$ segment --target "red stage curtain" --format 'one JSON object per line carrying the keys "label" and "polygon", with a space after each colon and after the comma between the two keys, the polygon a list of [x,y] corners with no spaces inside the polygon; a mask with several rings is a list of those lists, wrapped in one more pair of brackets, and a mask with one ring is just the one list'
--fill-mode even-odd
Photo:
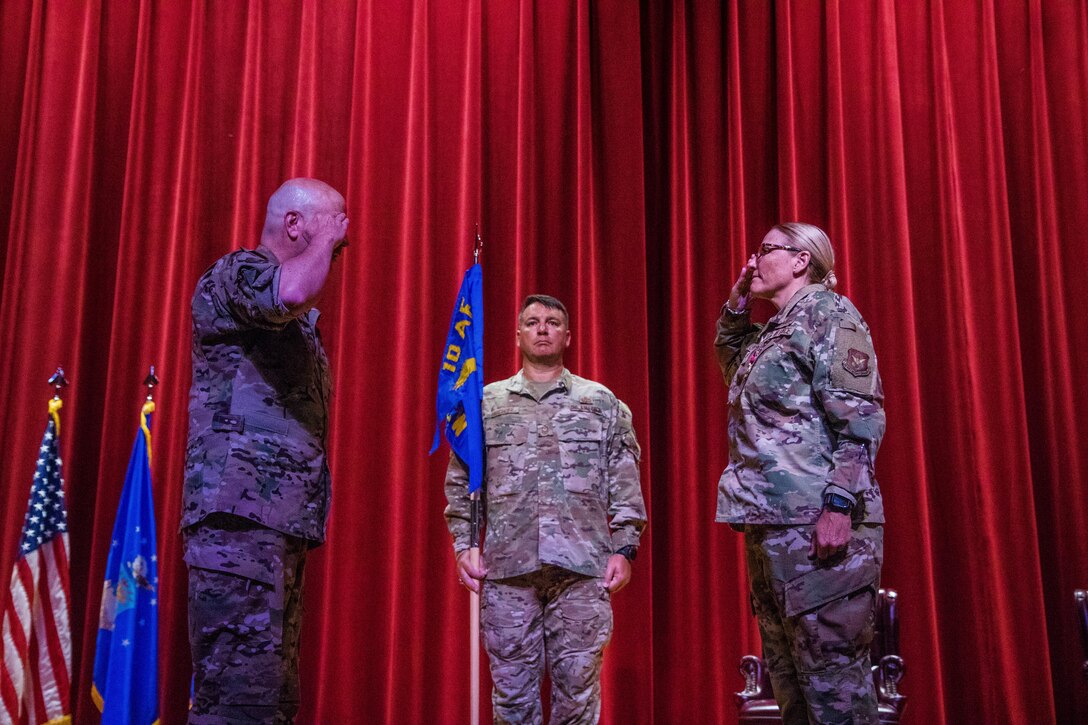
{"label": "red stage curtain", "polygon": [[573,1],[251,2],[1,3],[0,86],[0,321],[9,341],[0,364],[0,417],[4,438],[0,572],[9,573],[49,394],[44,382],[59,363],[73,380],[62,415],[71,528],[77,722],[96,721],[89,693],[102,573],[149,363],[160,372],[154,465],[159,531],[163,723],[182,722],[189,687],[184,574],[177,536],[189,376],[189,296],[200,272],[229,249],[256,243],[266,197],[284,177],[313,174],[344,190],[352,220],[349,247],[323,304],[322,330],[336,372],[332,449],[335,489],[329,543],[314,554],[308,573],[302,722],[458,723],[467,720],[467,602],[456,583],[441,511],[445,454],[425,457],[433,431],[433,390],[450,307],[478,220],[485,244],[487,378],[515,371],[514,320],[518,299],[534,290],[555,293],[571,307],[575,337],[569,367],[607,384],[634,409],[652,525],[631,586],[616,598],[616,632],[604,668],[604,723],[733,722],[738,658],[760,646],[748,609],[739,536],[712,521],[717,477],[726,461],[725,393],[710,346],[714,319],[742,260],[773,222],[797,218],[825,226],[836,245],[841,284],[872,326],[886,388],[890,428],[877,465],[889,512],[884,584],[901,591],[908,716],[913,722],[1079,722],[1088,717],[1070,597],[1088,578],[1088,435],[1076,418],[1088,400],[1075,365],[1088,358],[1088,273],[1079,259],[1088,200],[1088,9],[1058,0],[955,2]]}

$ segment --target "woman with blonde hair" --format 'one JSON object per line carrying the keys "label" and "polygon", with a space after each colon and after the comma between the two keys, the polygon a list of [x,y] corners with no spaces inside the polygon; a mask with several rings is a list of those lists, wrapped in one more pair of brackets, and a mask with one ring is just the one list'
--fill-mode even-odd
{"label": "woman with blonde hair", "polygon": [[[744,532],[751,601],[761,629],[764,659],[771,676],[772,687],[786,723],[877,723],[877,705],[868,654],[882,557],[884,512],[874,472],[874,461],[885,427],[882,387],[869,329],[858,310],[846,297],[835,293],[834,253],[826,233],[811,224],[791,222],[774,225],[744,266],[718,318],[715,346],[728,390],[729,462],[719,481],[716,520]],[[753,324],[749,310],[754,297],[768,299],[778,311],[765,325]]]}

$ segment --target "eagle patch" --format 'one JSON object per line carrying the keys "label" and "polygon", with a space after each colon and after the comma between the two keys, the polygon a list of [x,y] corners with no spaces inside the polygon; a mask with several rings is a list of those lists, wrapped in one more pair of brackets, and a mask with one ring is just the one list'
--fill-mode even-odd
{"label": "eagle patch", "polygon": [[851,347],[842,362],[843,367],[847,372],[856,377],[864,377],[871,374],[871,355]]}

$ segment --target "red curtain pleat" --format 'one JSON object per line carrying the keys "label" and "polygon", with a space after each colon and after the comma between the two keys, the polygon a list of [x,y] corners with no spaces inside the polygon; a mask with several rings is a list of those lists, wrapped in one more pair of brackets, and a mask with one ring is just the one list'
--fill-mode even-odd
{"label": "red curtain pleat", "polygon": [[[725,390],[710,345],[716,314],[742,261],[773,222],[797,218],[823,225],[835,242],[840,283],[874,329],[890,423],[877,465],[888,513],[884,585],[900,591],[909,721],[927,723],[1082,722],[1088,715],[1071,591],[1088,586],[1087,432],[1077,419],[1088,403],[1078,364],[1088,357],[1088,269],[1079,259],[1088,200],[1088,9],[1058,0],[956,2],[571,0],[567,2],[480,0],[114,3],[0,3],[0,230],[0,325],[9,338],[0,365],[0,418],[4,439],[0,572],[10,572],[49,392],[43,381],[62,363],[73,382],[61,415],[70,522],[76,722],[98,722],[89,694],[103,570],[148,365],[157,369],[154,476],[159,535],[162,723],[184,722],[189,680],[184,568],[177,534],[189,379],[189,298],[198,275],[225,251],[256,243],[267,196],[287,176],[326,178],[347,196],[351,240],[322,303],[321,328],[336,376],[331,441],[335,493],[328,541],[308,563],[301,722],[461,723],[468,719],[468,603],[455,581],[441,510],[445,453],[425,457],[434,431],[433,392],[449,308],[479,225],[484,244],[487,379],[500,379],[518,369],[513,336],[518,301],[531,291],[555,293],[572,309],[571,369],[609,385],[634,411],[651,525],[630,586],[615,598],[616,627],[603,672],[603,723],[735,722],[739,658],[760,648],[749,611],[741,539],[713,521],[716,480],[726,461]],[[489,679],[481,683],[486,723]]]}

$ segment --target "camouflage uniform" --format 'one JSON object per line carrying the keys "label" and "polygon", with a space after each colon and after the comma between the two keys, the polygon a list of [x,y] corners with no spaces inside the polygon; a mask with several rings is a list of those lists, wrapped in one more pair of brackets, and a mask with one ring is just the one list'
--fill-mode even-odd
{"label": "camouflage uniform", "polygon": [[[487,453],[487,525],[483,550],[488,572],[481,598],[481,619],[484,642],[491,664],[495,721],[499,723],[541,723],[540,682],[547,661],[552,684],[552,722],[595,723],[599,716],[601,659],[612,628],[611,606],[602,579],[609,559],[621,546],[636,545],[647,521],[638,472],[639,448],[632,425],[630,410],[604,386],[564,371],[547,389],[534,392],[523,373],[484,388],[483,415]],[[469,547],[468,475],[463,463],[453,454],[447,473],[445,514],[457,554]]]}
{"label": "camouflage uniform", "polygon": [[213,514],[184,532],[186,559],[189,565],[190,613],[190,639],[196,678],[193,707],[188,721],[194,725],[212,725],[218,723],[292,722],[299,705],[298,672],[298,647],[302,612],[301,587],[307,542],[230,514]]}
{"label": "camouflage uniform", "polygon": [[327,360],[316,329],[317,311],[295,318],[278,297],[280,265],[267,250],[235,251],[222,258],[199,279],[192,301],[193,329],[193,376],[182,517],[186,561],[190,568],[190,630],[197,690],[190,722],[290,722],[297,707],[297,660],[302,572],[307,548],[324,542],[330,492],[326,437],[331,386]]}
{"label": "camouflage uniform", "polygon": [[[876,722],[876,702],[868,656],[874,604],[882,557],[883,504],[872,466],[885,428],[882,388],[868,326],[850,301],[816,284],[803,287],[765,326],[753,325],[748,314],[733,314],[724,307],[717,326],[716,348],[729,391],[730,461],[720,480],[716,520],[746,532],[746,547],[753,608],[759,620],[766,661],[785,722]],[[826,492],[838,493],[853,502],[853,534],[846,553],[823,562],[807,558],[814,528]]]}

